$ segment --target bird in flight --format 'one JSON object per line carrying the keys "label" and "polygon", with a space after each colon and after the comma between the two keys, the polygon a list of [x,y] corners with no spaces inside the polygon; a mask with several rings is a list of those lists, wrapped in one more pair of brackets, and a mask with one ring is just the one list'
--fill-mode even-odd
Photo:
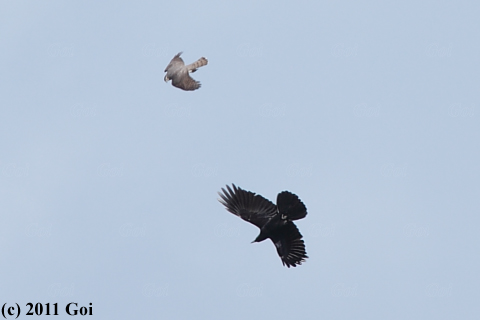
{"label": "bird in flight", "polygon": [[181,52],[176,55],[172,59],[164,71],[166,74],[164,78],[165,83],[172,79],[172,85],[178,88],[188,91],[192,91],[198,89],[201,85],[199,81],[195,81],[189,74],[195,72],[199,68],[203,66],[207,65],[208,61],[206,58],[202,57],[195,62],[186,66],[185,65],[183,59],[179,56],[183,53]]}
{"label": "bird in flight", "polygon": [[297,227],[292,221],[304,218],[307,214],[306,208],[302,201],[294,194],[288,191],[283,191],[277,195],[277,205],[274,204],[260,195],[242,189],[232,184],[232,189],[227,184],[226,189],[222,188],[223,193],[219,192],[220,201],[228,211],[251,223],[260,228],[260,233],[253,242],[260,242],[267,239],[272,240],[282,261],[283,265],[290,267],[295,267],[302,264],[307,258],[304,241]]}

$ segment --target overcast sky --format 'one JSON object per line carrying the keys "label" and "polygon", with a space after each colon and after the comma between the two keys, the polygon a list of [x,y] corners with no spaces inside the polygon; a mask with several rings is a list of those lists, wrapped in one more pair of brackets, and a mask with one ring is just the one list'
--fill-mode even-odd
{"label": "overcast sky", "polygon": [[[480,127],[480,6],[471,1],[334,1],[246,1],[234,3],[223,1],[19,1],[0,1],[0,207],[1,303],[19,303],[24,317],[27,302],[58,303],[62,320],[67,302],[93,306],[93,319],[471,319],[479,317]],[[217,200],[220,188],[232,183],[272,200],[284,189],[297,194],[307,206],[308,216],[296,223],[303,235],[309,259],[298,268],[284,268],[271,241],[251,244],[259,229],[226,211]],[[203,87],[188,93],[163,82],[163,71],[170,60],[179,51],[187,64],[205,55],[210,63],[192,75]]]}

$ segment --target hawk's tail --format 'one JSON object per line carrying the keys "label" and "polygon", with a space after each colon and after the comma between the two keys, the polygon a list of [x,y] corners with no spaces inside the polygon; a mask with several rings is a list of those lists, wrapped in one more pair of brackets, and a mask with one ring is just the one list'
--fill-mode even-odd
{"label": "hawk's tail", "polygon": [[208,64],[208,60],[205,58],[203,57],[197,60],[197,61],[193,63],[188,65],[187,68],[189,72],[195,72],[197,68],[199,68]]}

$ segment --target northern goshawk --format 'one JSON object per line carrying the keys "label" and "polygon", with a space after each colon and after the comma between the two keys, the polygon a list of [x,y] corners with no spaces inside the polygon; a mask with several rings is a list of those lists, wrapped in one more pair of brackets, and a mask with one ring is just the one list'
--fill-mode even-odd
{"label": "northern goshawk", "polygon": [[186,66],[185,65],[183,59],[179,56],[183,53],[181,51],[172,59],[166,68],[164,72],[166,72],[164,79],[165,82],[172,81],[172,85],[178,88],[188,91],[192,91],[197,89],[201,86],[200,82],[196,81],[190,77],[189,73],[195,72],[199,68],[208,64],[208,60],[203,57],[199,59],[195,62]]}

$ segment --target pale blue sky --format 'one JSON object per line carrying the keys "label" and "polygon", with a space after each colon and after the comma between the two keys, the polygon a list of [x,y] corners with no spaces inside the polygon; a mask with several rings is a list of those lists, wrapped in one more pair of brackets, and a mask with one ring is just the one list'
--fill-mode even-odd
{"label": "pale blue sky", "polygon": [[[93,303],[94,319],[476,319],[479,315],[480,130],[479,5],[469,1],[333,2],[199,1],[0,1],[0,196],[2,224],[0,238],[2,303],[59,302],[61,319],[67,302]],[[217,200],[220,187],[232,183],[273,200],[283,189],[296,193],[307,206],[308,216],[297,224],[305,239],[309,260],[299,268],[284,268],[271,242],[251,244],[259,229],[228,213]],[[200,90],[186,93],[163,82],[163,69],[179,50],[188,64],[204,55],[210,62],[192,76],[203,84]]]}

